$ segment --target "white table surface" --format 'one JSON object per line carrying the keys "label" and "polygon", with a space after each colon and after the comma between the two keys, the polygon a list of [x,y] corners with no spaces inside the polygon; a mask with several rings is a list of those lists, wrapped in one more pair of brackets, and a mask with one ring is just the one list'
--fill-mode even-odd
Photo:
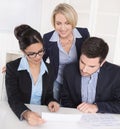
{"label": "white table surface", "polygon": [[[0,129],[120,129],[120,123],[119,123],[120,121],[120,115],[111,114],[113,115],[111,116],[114,116],[118,122],[119,124],[116,125],[109,125],[109,126],[107,125],[103,127],[101,126],[87,126],[88,122],[89,121],[85,122],[54,122],[55,121],[49,122],[51,121],[47,122],[46,122],[42,125],[31,127],[33,126],[28,125],[28,124],[25,120],[21,121],[17,118],[10,108],[7,102],[0,102]],[[49,112],[48,108],[46,106],[32,105],[27,105],[30,109],[40,114],[42,113],[40,112]],[[60,108],[60,110],[56,113],[69,114],[80,114],[84,115],[86,114],[80,113],[77,109],[67,108]],[[91,118],[96,114],[89,114],[91,117]],[[104,114],[106,116],[110,114]],[[100,115],[99,113],[98,115]]]}

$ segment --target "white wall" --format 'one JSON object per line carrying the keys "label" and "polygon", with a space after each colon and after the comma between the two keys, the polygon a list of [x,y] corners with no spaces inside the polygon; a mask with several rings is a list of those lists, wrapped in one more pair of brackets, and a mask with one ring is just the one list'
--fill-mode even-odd
{"label": "white wall", "polygon": [[[1,54],[0,59],[0,70],[5,65],[6,57],[6,53],[9,52],[13,51],[14,52],[19,51],[19,47],[16,39],[15,38],[13,33],[14,27],[20,24],[28,24],[35,28],[36,29],[41,32],[42,36],[45,32],[47,32],[53,29],[52,25],[51,24],[51,14],[55,6],[59,3],[66,2],[70,4],[75,8],[78,13],[79,17],[78,24],[77,26],[86,27],[89,29],[91,36],[98,36],[104,38],[108,43],[110,47],[110,50],[107,58],[108,60],[109,61],[117,64],[120,65],[120,51],[119,53],[120,44],[120,0],[18,0],[0,0],[0,50]],[[0,71],[0,91],[1,91],[2,78],[2,74]]]}

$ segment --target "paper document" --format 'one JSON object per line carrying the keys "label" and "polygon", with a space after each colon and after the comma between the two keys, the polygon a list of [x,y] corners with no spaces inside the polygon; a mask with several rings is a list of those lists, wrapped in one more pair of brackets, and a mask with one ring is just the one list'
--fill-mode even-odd
{"label": "paper document", "polygon": [[118,115],[119,116],[112,114],[114,115],[110,114],[101,114],[97,113],[93,114],[92,113],[78,114],[65,114],[55,113],[51,113],[44,112],[42,113],[42,117],[46,122],[43,126],[45,127],[43,128],[54,129],[61,129],[65,127],[65,128],[69,129],[73,129],[74,126],[74,129],[81,129],[79,128],[84,129],[120,129],[120,116]]}
{"label": "paper document", "polygon": [[84,114],[83,116],[82,114],[81,122],[83,123],[87,123],[88,127],[90,125],[94,127],[99,126],[100,127],[104,126],[102,127],[108,127],[106,126],[110,127],[113,126],[111,127],[118,126],[120,127],[120,118],[118,118],[111,114]]}
{"label": "paper document", "polygon": [[42,118],[47,121],[57,121],[68,122],[66,121],[71,122],[69,121],[74,122],[79,122],[81,118],[82,115],[78,114],[62,114],[54,113],[50,113],[42,112]]}

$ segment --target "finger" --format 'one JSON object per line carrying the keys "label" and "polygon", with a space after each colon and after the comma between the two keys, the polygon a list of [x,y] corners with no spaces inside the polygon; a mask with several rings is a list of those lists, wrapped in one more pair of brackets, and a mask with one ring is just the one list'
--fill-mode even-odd
{"label": "finger", "polygon": [[87,106],[85,106],[80,110],[83,111],[81,112],[88,113],[89,110]]}
{"label": "finger", "polygon": [[55,108],[54,110],[54,105],[49,105],[48,107],[51,112],[54,112]]}
{"label": "finger", "polygon": [[85,103],[82,103],[78,105],[77,108],[79,110],[81,110],[85,105]]}
{"label": "finger", "polygon": [[88,108],[88,105],[87,104],[83,104],[83,105],[79,107],[79,110],[83,112],[87,112]]}
{"label": "finger", "polygon": [[39,118],[38,123],[41,124],[45,123],[45,120],[41,118]]}
{"label": "finger", "polygon": [[60,104],[58,103],[54,103],[55,112],[59,110],[60,106]]}
{"label": "finger", "polygon": [[37,124],[36,120],[32,119],[28,119],[28,124],[30,124],[32,126],[36,126]]}
{"label": "finger", "polygon": [[59,106],[55,106],[55,112],[59,110]]}
{"label": "finger", "polygon": [[40,117],[36,117],[29,119],[29,121],[28,121],[30,125],[34,126],[43,124],[44,122],[45,124],[45,120],[44,120]]}

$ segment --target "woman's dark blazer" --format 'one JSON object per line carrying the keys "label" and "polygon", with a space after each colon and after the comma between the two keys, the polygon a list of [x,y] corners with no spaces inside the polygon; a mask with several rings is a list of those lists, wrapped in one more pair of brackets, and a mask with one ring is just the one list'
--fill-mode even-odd
{"label": "woman's dark blazer", "polygon": [[[26,110],[28,109],[25,105],[25,103],[28,104],[30,103],[31,93],[32,88],[32,84],[30,76],[27,70],[23,70],[19,71],[17,70],[19,66],[21,58],[17,59],[17,60],[7,63],[6,68],[6,78],[5,76],[6,87],[8,99],[9,104],[14,113],[20,118],[21,113]],[[52,88],[53,78],[52,80],[53,76],[52,69],[50,68],[50,64],[45,63],[48,69],[48,72],[45,72],[42,77],[43,81],[43,88],[41,102],[42,105],[47,105],[50,101],[54,100],[53,97],[53,86]]]}
{"label": "woman's dark blazer", "polygon": [[[59,63],[59,49],[57,45],[57,42],[51,42],[50,39],[52,36],[55,30],[53,31],[52,31],[43,35],[43,38],[44,46],[46,50],[46,51],[43,58],[45,61],[49,56],[50,62],[54,70],[54,78],[56,79],[58,73]],[[82,37],[81,38],[77,38],[75,43],[77,52],[78,60],[80,55],[81,50],[81,46],[84,40],[90,36],[87,28],[75,28],[78,30]]]}

